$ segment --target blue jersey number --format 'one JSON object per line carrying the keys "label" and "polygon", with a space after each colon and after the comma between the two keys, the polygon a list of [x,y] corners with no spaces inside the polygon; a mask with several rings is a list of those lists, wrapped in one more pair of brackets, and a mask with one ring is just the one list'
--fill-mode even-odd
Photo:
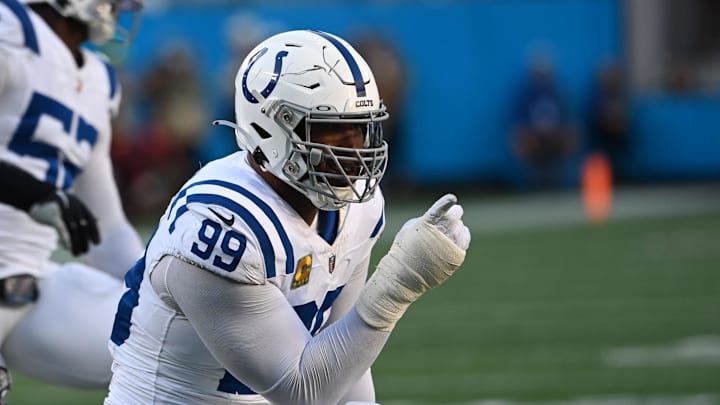
{"label": "blue jersey number", "polygon": [[[65,135],[73,137],[77,143],[87,142],[92,150],[97,140],[98,134],[97,129],[67,107],[55,99],[38,93],[34,93],[27,109],[22,117],[18,126],[8,146],[10,150],[22,156],[27,155],[45,160],[49,163],[45,181],[51,184],[67,189],[73,184],[74,179],[79,173],[81,168],[66,159],[65,154],[54,145],[33,139],[41,118],[45,116],[55,119],[61,123]],[[61,165],[64,169],[64,177],[61,184],[57,184]],[[77,123],[73,129],[73,122],[77,118]]]}
{"label": "blue jersey number", "polygon": [[323,323],[325,313],[332,305],[339,295],[343,288],[342,286],[334,290],[328,292],[325,297],[319,309],[314,301],[301,305],[293,307],[306,328],[310,331],[311,335],[315,335]]}
{"label": "blue jersey number", "polygon": [[[319,309],[314,301],[306,304],[293,307],[303,323],[313,336],[316,334],[323,322],[324,313],[330,308],[339,295],[343,288],[343,285],[335,290],[328,292],[325,297]],[[217,390],[221,392],[240,394],[255,394],[255,392],[238,380],[226,370],[223,377],[219,382]],[[315,324],[313,327],[313,320],[315,320]]]}
{"label": "blue jersey number", "polygon": [[213,253],[218,241],[220,241],[220,248],[222,255],[216,254],[213,259],[213,265],[223,270],[230,272],[235,270],[241,258],[246,246],[247,241],[245,236],[234,230],[223,232],[221,224],[206,218],[202,223],[197,236],[199,241],[192,243],[191,252],[204,260],[208,260]]}

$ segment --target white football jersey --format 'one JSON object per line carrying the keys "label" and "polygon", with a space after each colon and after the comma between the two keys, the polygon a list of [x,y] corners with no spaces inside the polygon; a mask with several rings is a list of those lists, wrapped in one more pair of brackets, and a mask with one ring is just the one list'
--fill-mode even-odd
{"label": "white football jersey", "polygon": [[150,274],[163,256],[171,254],[215,274],[243,283],[256,284],[270,283],[281,291],[311,334],[316,334],[326,322],[338,297],[356,268],[366,262],[372,248],[384,227],[384,201],[379,191],[367,203],[351,204],[336,213],[320,212],[317,226],[309,226],[254,170],[246,160],[246,152],[239,152],[206,165],[185,184],[171,202],[149,242],[144,256],[126,276],[127,290],[119,304],[110,344],[114,360],[113,386],[132,387],[132,393],[112,392],[118,403],[266,403],[262,398],[226,371],[212,356],[184,316],[166,305],[158,296],[149,281]]}
{"label": "white football jersey", "polygon": [[[84,65],[78,67],[70,51],[44,20],[17,0],[0,0],[0,159],[19,167],[41,180],[66,190],[72,188],[75,179],[96,156],[106,158],[109,150],[112,117],[117,111],[120,100],[120,91],[114,69],[100,55],[88,50],[83,51]],[[0,203],[0,278],[20,273],[39,275],[56,245],[57,235],[53,228],[35,222],[24,212]]]}

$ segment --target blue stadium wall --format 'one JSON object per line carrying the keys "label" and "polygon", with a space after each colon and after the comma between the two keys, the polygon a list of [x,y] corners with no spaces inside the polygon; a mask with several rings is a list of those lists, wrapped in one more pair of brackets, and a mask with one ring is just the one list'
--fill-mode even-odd
{"label": "blue stadium wall", "polygon": [[[598,69],[605,61],[623,59],[625,38],[622,3],[617,0],[489,0],[485,1],[424,1],[409,5],[398,2],[316,2],[299,4],[220,2],[197,5],[175,5],[161,11],[151,9],[145,14],[138,37],[126,65],[135,72],[144,70],[171,37],[181,38],[196,49],[207,86],[219,95],[221,69],[227,62],[227,45],[221,25],[229,16],[238,13],[253,13],[260,19],[281,23],[281,29],[319,29],[351,38],[364,30],[371,30],[396,43],[408,67],[409,92],[403,117],[404,137],[393,153],[394,167],[402,170],[408,181],[418,184],[461,182],[493,184],[522,187],[528,175],[512,151],[513,106],[531,54],[541,48],[552,57],[558,79],[578,128],[583,129],[593,82]],[[720,178],[720,124],[717,100],[698,98],[680,100],[663,97],[644,96],[636,99],[634,105],[633,153],[626,165],[633,178],[645,180]],[[582,152],[564,168],[566,184],[575,184],[583,156]],[[226,111],[232,107],[220,105],[221,98],[208,99],[213,111]],[[211,144],[206,153],[209,157],[223,153]]]}

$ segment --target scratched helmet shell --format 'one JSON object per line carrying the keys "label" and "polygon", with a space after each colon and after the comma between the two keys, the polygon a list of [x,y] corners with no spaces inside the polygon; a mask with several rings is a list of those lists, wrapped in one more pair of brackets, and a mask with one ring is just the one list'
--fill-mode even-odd
{"label": "scratched helmet shell", "polygon": [[[235,82],[236,137],[239,146],[249,151],[262,167],[304,194],[316,207],[326,210],[336,210],[350,203],[367,201],[371,198],[385,171],[387,158],[387,144],[383,139],[381,122],[389,117],[382,103],[374,77],[368,65],[353,47],[344,40],[326,32],[305,30],[280,33],[260,43],[248,55],[238,70]],[[313,130],[329,124],[350,124],[358,126],[364,135],[363,148],[347,148],[312,142]]]}

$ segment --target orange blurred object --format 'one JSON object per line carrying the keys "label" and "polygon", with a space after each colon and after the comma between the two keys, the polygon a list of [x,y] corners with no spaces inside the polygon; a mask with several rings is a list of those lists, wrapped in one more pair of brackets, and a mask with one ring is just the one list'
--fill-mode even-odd
{"label": "orange blurred object", "polygon": [[592,223],[603,223],[608,219],[612,204],[613,185],[612,182],[612,170],[608,159],[602,152],[595,152],[588,157],[585,162],[582,169],[582,193],[585,211],[588,218]]}

